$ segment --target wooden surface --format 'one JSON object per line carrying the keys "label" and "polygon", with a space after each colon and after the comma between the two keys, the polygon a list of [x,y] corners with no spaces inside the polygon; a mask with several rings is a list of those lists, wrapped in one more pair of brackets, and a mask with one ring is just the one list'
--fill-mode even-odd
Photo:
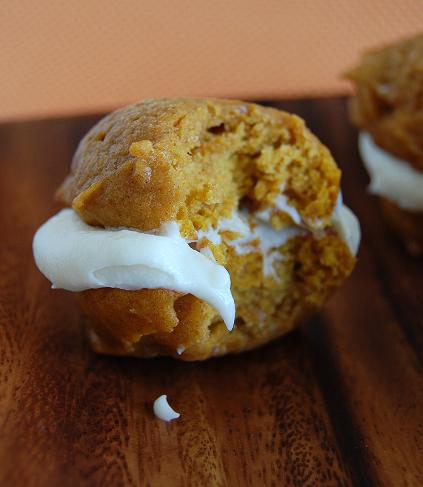
{"label": "wooden surface", "polygon": [[[358,265],[353,275],[321,313],[303,329],[252,353],[199,363],[181,363],[168,359],[143,360],[97,357],[87,348],[82,330],[82,318],[69,292],[50,290],[48,282],[37,272],[32,259],[31,242],[35,229],[57,209],[52,200],[54,190],[66,174],[76,143],[98,117],[19,123],[0,126],[0,256],[0,486],[308,486],[423,486],[423,391],[422,368],[423,342],[423,262],[408,257],[383,223],[376,200],[365,192],[367,178],[357,156],[356,134],[346,120],[344,99],[285,102],[277,105],[300,114],[330,148],[343,170],[344,198],[361,219],[363,236]],[[161,393],[167,393],[171,403],[183,416],[169,425],[154,418],[151,403]]]}

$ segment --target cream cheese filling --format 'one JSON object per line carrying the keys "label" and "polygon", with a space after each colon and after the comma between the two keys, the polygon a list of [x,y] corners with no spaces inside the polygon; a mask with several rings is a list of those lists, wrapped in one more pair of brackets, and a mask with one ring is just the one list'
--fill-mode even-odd
{"label": "cream cheese filling", "polygon": [[159,236],[128,229],[106,229],[87,225],[72,209],[64,209],[41,226],[34,236],[33,245],[34,258],[39,270],[52,282],[52,287],[75,291],[106,287],[130,290],[162,288],[191,294],[207,302],[219,312],[229,331],[233,328],[235,316],[235,306],[230,287],[230,276],[225,268],[190,247],[187,241],[180,237],[177,224],[173,223],[163,224]]}
{"label": "cream cheese filling", "polygon": [[[322,234],[321,230],[312,231],[305,225],[289,225],[279,230],[275,229],[268,223],[272,214],[269,209],[253,214],[253,229],[248,228],[246,212],[235,212],[230,219],[221,221],[216,229],[198,232],[199,240],[206,237],[211,243],[220,244],[222,240],[220,232],[229,231],[238,233],[242,236],[232,240],[226,238],[224,242],[233,247],[238,255],[260,251],[263,256],[263,272],[265,276],[273,273],[269,267],[269,261],[273,259],[269,254],[292,238],[313,233],[317,236]],[[361,236],[359,221],[352,211],[342,202],[342,196],[340,192],[332,217],[331,226],[346,244],[354,256],[357,254]],[[258,240],[258,246],[252,244]]]}
{"label": "cream cheese filling", "polygon": [[[258,214],[250,214],[246,211],[243,210],[239,211],[235,211],[229,219],[221,220],[216,228],[211,228],[206,231],[197,231],[198,240],[206,239],[213,244],[218,245],[224,240],[226,244],[233,248],[238,255],[244,255],[250,253],[258,252],[262,255],[263,263],[263,275],[278,278],[273,265],[275,261],[282,260],[283,257],[278,249],[290,239],[300,235],[305,235],[307,232],[303,229],[295,225],[287,226],[280,230],[274,229],[266,220],[258,218]],[[237,234],[235,238],[226,236],[225,232],[229,232]]]}
{"label": "cream cheese filling", "polygon": [[419,211],[423,210],[423,173],[416,170],[408,163],[390,154],[377,146],[370,135],[364,131],[359,134],[359,149],[364,164],[369,174],[371,181],[369,187],[369,192],[385,197],[395,203],[401,208],[414,211]]}
{"label": "cream cheese filling", "polygon": [[359,222],[355,215],[342,201],[342,194],[340,191],[335,209],[332,216],[332,228],[337,232],[339,236],[346,244],[354,256],[357,255],[361,238],[361,232]]}

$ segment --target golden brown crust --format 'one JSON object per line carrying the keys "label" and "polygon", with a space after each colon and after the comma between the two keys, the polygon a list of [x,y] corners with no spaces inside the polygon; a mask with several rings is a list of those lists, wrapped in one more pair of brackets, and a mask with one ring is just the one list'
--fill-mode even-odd
{"label": "golden brown crust", "polygon": [[415,256],[419,256],[423,254],[423,212],[414,212],[400,208],[394,203],[382,197],[380,200],[385,219],[389,225],[400,237],[404,243],[409,253]]}
{"label": "golden brown crust", "polygon": [[356,84],[356,94],[350,101],[350,115],[353,122],[357,127],[370,133],[377,145],[400,158],[409,162],[417,169],[423,171],[423,35],[418,36],[365,54],[360,64],[345,75]]}
{"label": "golden brown crust", "polygon": [[58,199],[74,208],[87,223],[95,225],[136,228],[145,231],[159,228],[162,222],[177,220],[183,237],[195,240],[198,230],[206,230],[231,214],[242,205],[252,211],[272,208],[271,224],[278,229],[292,223],[291,217],[282,210],[275,210],[274,203],[282,188],[291,206],[295,207],[306,224],[323,229],[324,237],[316,239],[311,236],[292,239],[276,251],[281,255],[274,262],[275,276],[263,275],[263,255],[259,251],[238,255],[228,241],[215,245],[205,239],[197,243],[197,250],[208,245],[218,263],[225,265],[231,276],[231,287],[237,310],[235,329],[230,334],[215,309],[195,297],[164,289],[131,291],[115,289],[93,289],[78,294],[78,300],[89,320],[91,345],[97,352],[148,357],[163,354],[186,360],[198,360],[253,348],[289,331],[323,303],[328,296],[352,270],[355,260],[346,246],[330,229],[332,214],[339,189],[340,173],[328,150],[312,135],[298,117],[277,110],[239,101],[180,99],[176,100],[148,100],[114,112],[97,124],[82,141],[75,155],[71,173],[58,191]]}

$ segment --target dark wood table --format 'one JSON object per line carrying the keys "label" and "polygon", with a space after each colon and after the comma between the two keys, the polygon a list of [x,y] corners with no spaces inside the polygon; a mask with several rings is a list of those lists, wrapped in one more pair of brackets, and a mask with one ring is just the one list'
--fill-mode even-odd
{"label": "dark wood table", "polygon": [[[48,282],[37,272],[32,259],[31,241],[36,228],[57,210],[52,194],[67,172],[72,155],[80,138],[100,117],[96,116],[2,124],[0,128],[0,247],[0,486],[312,486],[423,486],[423,387],[422,372],[423,338],[423,261],[408,257],[383,222],[376,200],[364,190],[368,181],[357,154],[356,133],[347,121],[344,98],[268,103],[303,115],[311,129],[328,145],[343,170],[344,198],[361,219],[363,235],[358,266],[349,280],[321,312],[301,330],[254,352],[200,363],[181,363],[168,359],[141,360],[100,357],[92,353],[85,344],[81,315],[69,292],[50,290]],[[161,393],[167,393],[171,403],[183,416],[169,425],[154,418],[151,403]]]}

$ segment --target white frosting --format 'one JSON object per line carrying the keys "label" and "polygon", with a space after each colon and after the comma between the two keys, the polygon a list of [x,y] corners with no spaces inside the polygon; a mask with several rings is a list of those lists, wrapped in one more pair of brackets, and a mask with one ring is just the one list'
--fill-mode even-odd
{"label": "white frosting", "polygon": [[342,204],[336,207],[332,218],[332,225],[334,229],[347,245],[354,256],[357,255],[358,250],[361,238],[361,234],[359,222],[357,218],[351,210],[345,205]]}
{"label": "white frosting", "polygon": [[270,224],[260,221],[256,218],[253,218],[250,226],[247,212],[239,211],[235,211],[230,219],[221,220],[217,228],[212,228],[206,231],[198,231],[198,240],[205,238],[212,243],[217,245],[222,242],[222,237],[221,232],[228,231],[239,234],[236,238],[233,239],[223,236],[225,243],[233,248],[238,255],[244,255],[249,253],[258,252],[262,254],[263,258],[263,274],[267,276],[271,275],[277,279],[273,264],[277,260],[281,260],[283,257],[277,249],[288,241],[289,239],[299,235],[304,235],[306,231],[296,226],[288,226],[280,230],[275,230]]}
{"label": "white frosting", "polygon": [[271,217],[275,210],[279,210],[288,214],[296,225],[300,225],[302,220],[300,215],[297,209],[289,204],[287,198],[284,194],[285,185],[283,184],[280,188],[280,194],[276,198],[272,206],[260,211],[255,213],[256,217],[263,221],[270,222]]}
{"label": "white frosting", "polygon": [[275,208],[288,214],[298,226],[301,222],[301,217],[297,209],[290,205],[289,205],[287,197],[281,192],[277,197],[274,203]]}
{"label": "white frosting", "polygon": [[362,131],[359,135],[359,149],[364,164],[370,176],[371,180],[369,191],[375,194],[381,195],[392,201],[402,208],[415,211],[423,210],[423,173],[416,170],[409,164],[405,161],[395,157],[377,146],[369,134]]}
{"label": "white frosting", "polygon": [[127,229],[105,229],[85,224],[72,209],[64,209],[41,226],[35,235],[33,243],[33,250],[36,264],[42,273],[51,281],[54,288],[60,288],[72,291],[106,287],[130,290],[162,288],[192,294],[217,309],[229,330],[233,328],[235,313],[235,305],[230,289],[230,277],[225,268],[212,261],[201,253],[191,249],[187,242],[179,236],[177,223],[169,223],[162,226],[161,235],[154,235]]}
{"label": "white frosting", "polygon": [[254,217],[263,222],[270,222],[271,218],[273,214],[273,208],[271,207],[265,209],[260,211],[256,211],[254,214]]}
{"label": "white frosting", "polygon": [[172,420],[180,417],[180,413],[178,413],[172,409],[167,400],[167,395],[161,395],[154,401],[153,408],[154,413],[156,417],[164,421],[168,422]]}
{"label": "white frosting", "polygon": [[[361,238],[361,234],[359,222],[357,218],[351,210],[343,204],[342,193],[340,190],[332,217],[332,227],[345,242],[353,255],[357,254],[359,245]],[[279,209],[289,214],[298,225],[301,225],[301,218],[296,209],[288,205],[285,195],[279,195],[275,201],[283,202],[284,206],[281,204],[275,206]],[[273,207],[255,213],[254,216],[264,221],[269,221],[272,215]],[[322,220],[316,219],[313,222],[313,233],[318,235],[323,224]],[[303,234],[306,234],[307,226],[304,226]]]}
{"label": "white frosting", "polygon": [[311,219],[303,219],[297,209],[289,204],[288,199],[284,193],[285,188],[285,184],[282,184],[279,189],[280,192],[273,202],[273,205],[255,213],[255,216],[261,220],[269,222],[273,214],[278,210],[288,214],[296,225],[303,227],[312,231],[322,230],[325,223],[322,219],[317,218]]}
{"label": "white frosting", "polygon": [[276,230],[270,225],[259,222],[254,228],[253,232],[253,236],[259,240],[259,250],[262,254],[263,258],[263,272],[264,276],[271,276],[278,281],[279,278],[274,268],[274,262],[283,260],[283,255],[279,252],[278,248],[286,243],[290,239],[301,235],[305,235],[306,231],[296,226],[287,226],[280,230]]}

